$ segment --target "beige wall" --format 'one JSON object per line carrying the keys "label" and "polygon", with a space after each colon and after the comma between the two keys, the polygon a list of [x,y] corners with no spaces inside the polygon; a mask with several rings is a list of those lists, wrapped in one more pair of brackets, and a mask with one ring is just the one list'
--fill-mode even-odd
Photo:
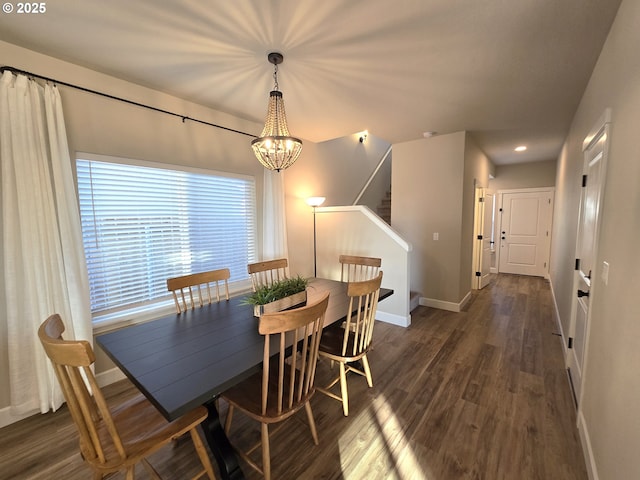
{"label": "beige wall", "polygon": [[460,267],[459,294],[463,298],[472,288],[472,275],[474,270],[473,259],[473,253],[475,217],[475,191],[476,187],[488,188],[490,180],[489,176],[494,170],[493,164],[475,142],[471,136],[467,134],[465,140],[463,199],[462,226],[462,238],[460,255],[461,259]]}
{"label": "beige wall", "polygon": [[[450,134],[393,145],[392,192],[392,225],[413,247],[410,257],[410,269],[411,288],[423,297],[456,303],[461,300],[459,289],[463,187],[465,132]],[[432,240],[435,232],[439,233],[439,240]]]}
{"label": "beige wall", "polygon": [[[591,318],[584,376],[584,392],[579,413],[579,424],[592,453],[589,464],[594,468],[594,479],[623,479],[640,478],[640,465],[637,454],[640,443],[640,377],[636,369],[640,362],[640,349],[637,344],[640,337],[640,304],[635,297],[640,280],[640,256],[638,252],[638,237],[640,233],[640,165],[637,129],[640,122],[640,58],[636,50],[640,42],[640,1],[624,0],[576,114],[568,137],[558,162],[555,218],[552,249],[551,278],[561,320],[566,335],[573,292],[569,290],[572,284],[576,222],[579,202],[582,159],[581,145],[585,136],[608,106],[612,109],[612,120],[606,182],[602,215],[602,225],[593,280]],[[609,283],[605,285],[600,278],[602,261],[610,263]]]}
{"label": "beige wall", "polygon": [[493,191],[497,191],[501,189],[513,189],[528,188],[551,187],[555,186],[556,178],[557,160],[546,160],[548,161],[530,162],[519,164],[496,166],[495,173],[495,177],[489,181],[489,188]]}
{"label": "beige wall", "polygon": [[[306,204],[305,199],[311,196],[322,196],[327,197],[322,207],[352,205],[367,180],[376,167],[389,146],[389,143],[369,133],[366,143],[360,143],[358,134],[316,144],[305,143],[303,152],[307,156],[305,162],[297,162],[285,172],[285,182],[290,269],[293,274],[313,275],[313,218],[312,209]],[[339,259],[335,258],[336,266]]]}
{"label": "beige wall", "polygon": [[[475,185],[487,187],[492,164],[465,131],[425,139],[393,145],[392,192],[392,225],[413,247],[411,254],[411,290],[419,293],[424,304],[435,305],[440,303],[441,308],[453,308],[462,301],[471,289]],[[433,240],[433,233],[438,233],[439,239]]]}

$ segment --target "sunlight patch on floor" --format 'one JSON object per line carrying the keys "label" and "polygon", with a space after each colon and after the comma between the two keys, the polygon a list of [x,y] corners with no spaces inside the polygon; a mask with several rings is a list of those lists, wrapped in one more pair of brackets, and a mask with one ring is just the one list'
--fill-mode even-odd
{"label": "sunlight patch on floor", "polygon": [[[350,426],[341,436],[338,442],[340,452],[342,472],[346,480],[360,478],[394,480],[430,480],[415,455],[401,425],[388,402],[382,394],[372,400],[372,406],[362,412],[350,422]],[[357,458],[344,456],[347,451],[357,451],[361,453]],[[359,444],[361,449],[353,450],[353,443]]]}

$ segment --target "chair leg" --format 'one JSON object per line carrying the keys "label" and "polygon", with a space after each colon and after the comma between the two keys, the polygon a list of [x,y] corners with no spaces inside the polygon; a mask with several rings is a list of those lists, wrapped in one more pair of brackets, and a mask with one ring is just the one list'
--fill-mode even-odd
{"label": "chair leg", "polygon": [[318,445],[319,443],[316,426],[311,407],[310,401],[305,402],[305,408],[309,425],[315,445]]}
{"label": "chair leg", "polygon": [[194,445],[195,449],[208,476],[210,480],[215,480],[215,476],[211,462],[207,451],[197,430],[194,427],[190,432]]}
{"label": "chair leg", "polygon": [[343,410],[344,416],[348,416],[349,407],[348,406],[348,393],[347,389],[346,366],[343,362],[339,363],[340,371],[340,383],[342,400],[343,406]]}
{"label": "chair leg", "polygon": [[372,377],[371,373],[370,368],[366,354],[361,359],[363,365],[368,385],[370,388],[373,387]]}
{"label": "chair leg", "polygon": [[225,421],[224,429],[226,434],[228,434],[229,433],[232,420],[233,417],[234,407],[233,405],[229,404]]}
{"label": "chair leg", "polygon": [[131,466],[131,467],[127,469],[126,474],[126,480],[134,480],[135,478],[135,466]]}
{"label": "chair leg", "polygon": [[270,452],[269,439],[268,424],[262,422],[261,427],[262,453],[263,461],[263,473],[265,480],[271,480],[270,461]]}

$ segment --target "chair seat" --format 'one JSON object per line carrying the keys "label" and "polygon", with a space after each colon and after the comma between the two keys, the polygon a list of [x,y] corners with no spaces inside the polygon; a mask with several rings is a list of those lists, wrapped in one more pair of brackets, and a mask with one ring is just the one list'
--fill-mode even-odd
{"label": "chair seat", "polygon": [[320,341],[319,354],[326,357],[346,362],[350,362],[359,360],[369,351],[368,347],[354,355],[349,355],[348,352],[352,352],[354,351],[353,347],[355,339],[355,332],[348,332],[346,354],[342,355],[345,330],[342,326],[338,325],[337,327],[325,328]]}
{"label": "chair seat", "polygon": [[[294,414],[303,407],[305,403],[313,396],[316,390],[312,387],[306,395],[302,395],[300,402],[294,402],[294,408],[289,409],[283,408],[282,412],[277,411],[278,380],[277,375],[270,375],[269,380],[269,387],[266,413],[262,414],[262,390],[263,372],[259,371],[247,379],[225,391],[222,396],[225,400],[244,411],[248,415],[258,421],[269,424],[273,423],[277,423],[289,417]],[[288,399],[289,391],[289,384],[283,385],[283,397]],[[290,378],[291,368],[289,365],[285,365],[285,373],[284,378]],[[269,371],[277,373],[279,369],[272,367]]]}
{"label": "chair seat", "polygon": [[[142,394],[116,406],[111,411],[113,419],[129,459],[125,464],[133,464],[138,462],[140,458],[148,456],[173,440],[188,432],[202,422],[208,415],[206,408],[202,406],[198,407],[172,422],[168,422],[150,402]],[[108,461],[103,464],[87,456],[87,452],[83,451],[86,460],[100,470],[105,471],[122,468],[122,461],[115,449],[113,442],[108,441],[109,435],[105,423],[101,421],[97,423],[99,434],[105,447],[105,455]]]}

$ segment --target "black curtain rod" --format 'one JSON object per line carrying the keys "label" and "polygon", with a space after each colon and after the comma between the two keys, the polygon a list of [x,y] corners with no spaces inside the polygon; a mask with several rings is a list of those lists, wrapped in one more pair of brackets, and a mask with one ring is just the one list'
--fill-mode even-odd
{"label": "black curtain rod", "polygon": [[154,111],[177,117],[182,119],[183,123],[187,121],[191,121],[221,129],[256,138],[257,136],[252,134],[201,120],[180,114],[162,109],[112,95],[83,87],[54,79],[8,66],[1,66],[0,72],[10,71],[15,74],[19,74],[39,79],[79,90],[122,102]]}

